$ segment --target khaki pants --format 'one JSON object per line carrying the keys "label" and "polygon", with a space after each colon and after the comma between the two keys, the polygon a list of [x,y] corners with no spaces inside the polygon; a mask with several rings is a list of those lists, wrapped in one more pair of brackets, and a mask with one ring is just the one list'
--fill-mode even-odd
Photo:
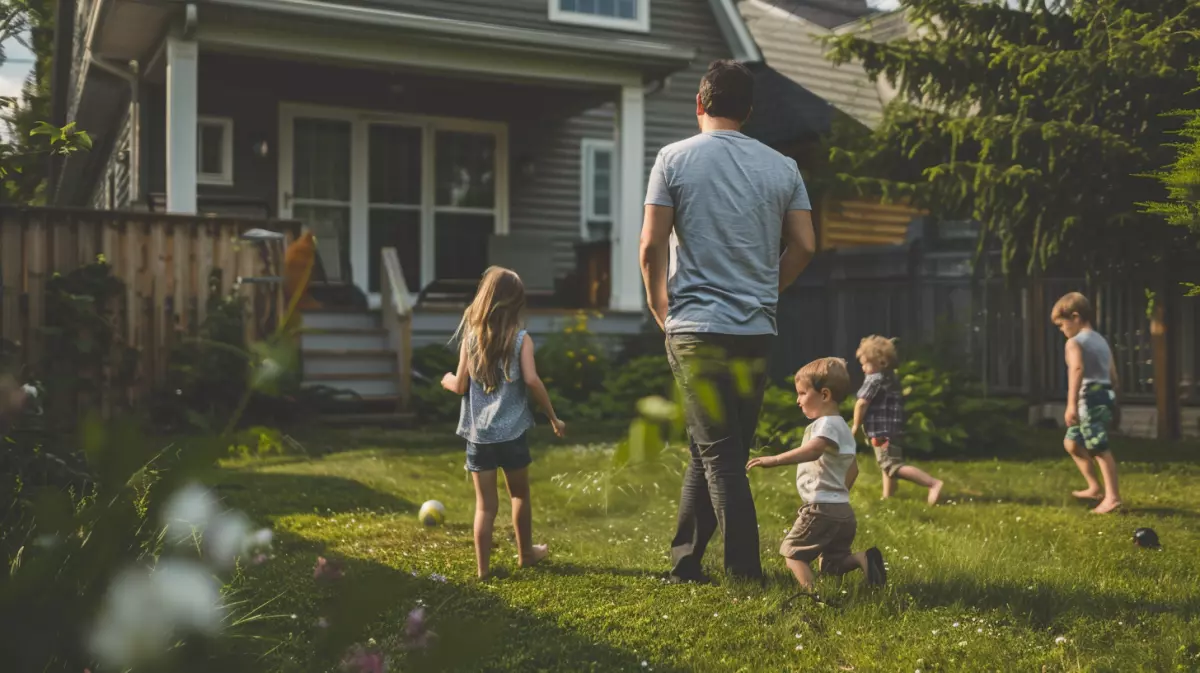
{"label": "khaki pants", "polygon": [[805,505],[799,509],[796,523],[781,544],[780,553],[787,558],[811,564],[818,556],[821,560],[821,573],[839,576],[860,568],[852,557],[851,546],[856,534],[857,525],[853,509],[848,503],[816,503]]}

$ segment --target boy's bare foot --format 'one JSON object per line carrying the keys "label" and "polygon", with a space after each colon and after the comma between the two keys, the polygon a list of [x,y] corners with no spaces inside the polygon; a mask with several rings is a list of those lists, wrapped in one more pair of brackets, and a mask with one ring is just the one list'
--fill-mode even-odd
{"label": "boy's bare foot", "polygon": [[1078,499],[1092,499],[1090,500],[1102,499],[1104,494],[1100,489],[1088,489],[1073,491],[1072,496]]}
{"label": "boy's bare foot", "polygon": [[939,499],[941,490],[943,486],[943,482],[940,480],[935,480],[933,485],[929,489],[927,501],[930,506],[936,505]]}
{"label": "boy's bare foot", "polygon": [[1092,513],[1097,514],[1105,514],[1113,512],[1119,509],[1122,503],[1118,500],[1105,499],[1095,508],[1091,510]]}
{"label": "boy's bare foot", "polygon": [[520,560],[519,565],[524,568],[533,566],[546,559],[549,555],[548,546],[544,544],[539,545],[533,545],[528,553]]}

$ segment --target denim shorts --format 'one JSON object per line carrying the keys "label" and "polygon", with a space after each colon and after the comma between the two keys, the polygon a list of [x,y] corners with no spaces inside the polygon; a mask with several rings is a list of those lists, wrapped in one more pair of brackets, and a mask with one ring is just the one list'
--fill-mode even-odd
{"label": "denim shorts", "polygon": [[471,472],[493,471],[497,469],[516,470],[527,467],[532,461],[526,437],[523,432],[518,438],[506,442],[482,444],[476,444],[468,441],[466,449],[466,469]]}

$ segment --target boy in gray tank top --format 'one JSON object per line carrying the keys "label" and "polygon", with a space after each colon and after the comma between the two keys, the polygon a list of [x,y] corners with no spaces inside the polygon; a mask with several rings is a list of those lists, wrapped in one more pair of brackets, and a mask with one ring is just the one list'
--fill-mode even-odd
{"label": "boy in gray tank top", "polygon": [[[1067,338],[1065,356],[1068,372],[1068,396],[1065,417],[1067,428],[1064,447],[1074,460],[1087,483],[1087,488],[1073,492],[1074,497],[1101,501],[1091,512],[1101,514],[1113,512],[1121,506],[1116,462],[1109,448],[1108,437],[1116,406],[1117,375],[1110,347],[1104,337],[1092,329],[1093,313],[1090,303],[1084,295],[1074,292],[1062,297],[1054,306],[1051,319]],[[1104,481],[1103,490],[1094,473],[1093,461],[1099,465]]]}

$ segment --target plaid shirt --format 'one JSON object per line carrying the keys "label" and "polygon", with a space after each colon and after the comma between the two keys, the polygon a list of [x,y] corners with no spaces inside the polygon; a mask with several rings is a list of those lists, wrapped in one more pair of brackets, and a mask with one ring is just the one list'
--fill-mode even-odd
{"label": "plaid shirt", "polygon": [[870,403],[863,421],[863,427],[868,437],[873,438],[882,437],[892,439],[898,439],[903,431],[905,421],[902,392],[893,374],[889,372],[869,374],[857,394],[858,399],[866,400]]}

